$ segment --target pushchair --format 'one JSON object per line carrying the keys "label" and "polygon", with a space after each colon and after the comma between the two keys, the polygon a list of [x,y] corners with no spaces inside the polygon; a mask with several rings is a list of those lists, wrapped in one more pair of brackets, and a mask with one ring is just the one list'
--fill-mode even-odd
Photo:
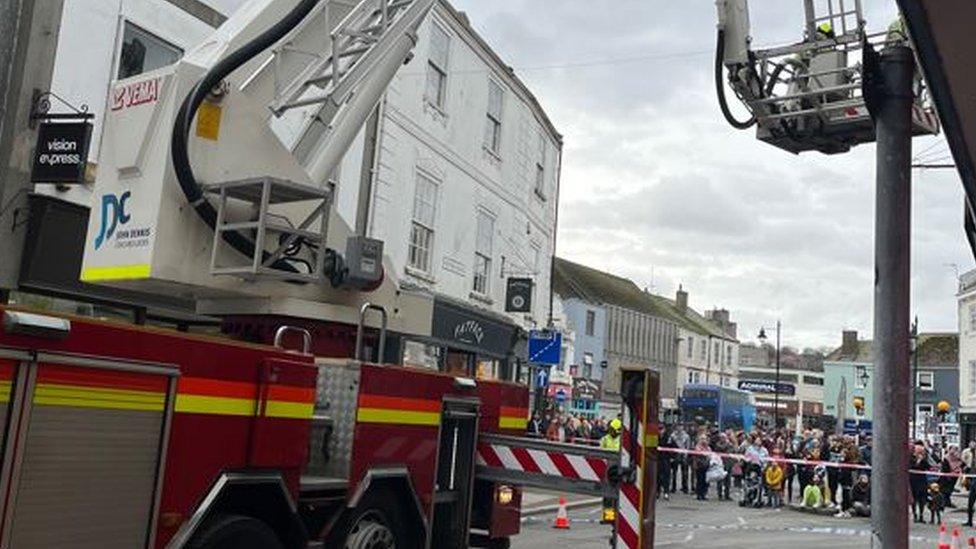
{"label": "pushchair", "polygon": [[761,508],[764,504],[764,484],[760,467],[754,464],[749,464],[744,467],[744,473],[742,483],[742,493],[739,505],[745,507]]}

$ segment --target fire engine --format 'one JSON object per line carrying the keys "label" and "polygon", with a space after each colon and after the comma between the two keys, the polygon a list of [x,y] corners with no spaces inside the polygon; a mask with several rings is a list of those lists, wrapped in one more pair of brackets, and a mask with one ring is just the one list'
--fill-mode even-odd
{"label": "fire engine", "polygon": [[[227,337],[211,337],[1,306],[0,342],[0,443],[0,548],[54,547],[235,549],[301,547],[400,548],[506,547],[519,530],[522,488],[540,487],[601,496],[617,502],[610,545],[629,548],[653,547],[658,378],[648,370],[622,371],[622,449],[614,451],[526,438],[529,390],[519,384],[383,363],[387,329],[409,334],[430,323],[430,301],[399,289],[391,278],[381,242],[355,233],[334,211],[330,178],[400,66],[409,61],[418,29],[435,0],[251,0],[178,64],[116,82],[111,87],[81,278],[87,282],[193,298],[204,313],[222,317]],[[355,326],[352,349],[338,326]]]}

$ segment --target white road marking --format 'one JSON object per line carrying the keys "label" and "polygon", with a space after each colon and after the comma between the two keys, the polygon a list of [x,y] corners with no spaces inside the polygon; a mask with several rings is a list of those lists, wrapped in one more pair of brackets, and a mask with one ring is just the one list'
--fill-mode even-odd
{"label": "white road marking", "polygon": [[746,520],[741,516],[737,517],[738,522],[740,525],[744,525],[746,524]]}

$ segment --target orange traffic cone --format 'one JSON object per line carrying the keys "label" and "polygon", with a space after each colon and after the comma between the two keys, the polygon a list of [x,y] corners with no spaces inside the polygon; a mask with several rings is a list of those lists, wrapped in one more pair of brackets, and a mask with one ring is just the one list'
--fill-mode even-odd
{"label": "orange traffic cone", "polygon": [[950,549],[962,549],[961,544],[960,530],[958,526],[953,529],[951,542]]}
{"label": "orange traffic cone", "polygon": [[940,525],[939,534],[939,539],[937,549],[950,549],[950,547],[947,538],[946,528],[944,523]]}
{"label": "orange traffic cone", "polygon": [[566,500],[565,496],[561,496],[559,500],[559,507],[553,527],[559,529],[569,529],[570,527],[566,505]]}

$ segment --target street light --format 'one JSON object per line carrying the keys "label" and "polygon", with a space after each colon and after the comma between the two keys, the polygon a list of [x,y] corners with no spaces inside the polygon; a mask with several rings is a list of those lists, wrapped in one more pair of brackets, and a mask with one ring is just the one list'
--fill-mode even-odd
{"label": "street light", "polygon": [[[779,429],[779,396],[780,374],[780,342],[781,322],[777,319],[776,326],[776,355],[775,374],[774,397],[774,429]],[[767,338],[764,327],[761,327],[758,337],[762,345],[765,345]]]}
{"label": "street light", "polygon": [[911,414],[912,422],[912,436],[913,440],[918,440],[917,429],[918,418],[917,405],[917,399],[918,377],[917,373],[918,367],[918,317],[916,316],[911,328],[910,345],[910,349],[913,363],[912,370],[912,410]]}

